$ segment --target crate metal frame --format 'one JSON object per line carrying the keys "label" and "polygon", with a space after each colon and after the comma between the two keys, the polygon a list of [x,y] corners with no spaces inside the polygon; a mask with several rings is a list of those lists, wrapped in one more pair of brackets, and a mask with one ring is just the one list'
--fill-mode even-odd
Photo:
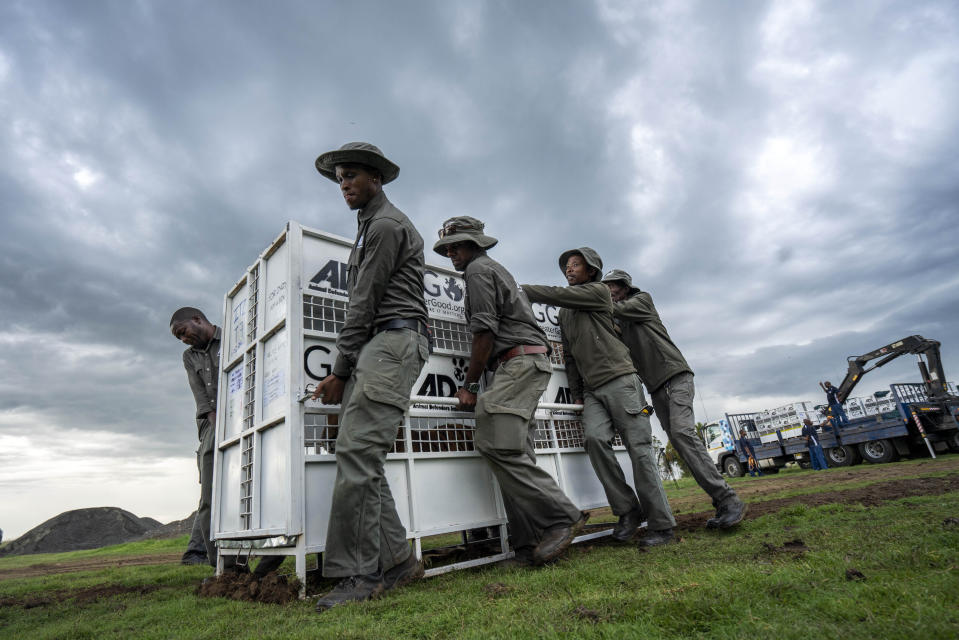
{"label": "crate metal frame", "polygon": [[[344,266],[352,241],[290,222],[224,297],[224,322],[215,446],[212,534],[218,545],[218,572],[223,570],[223,555],[294,555],[297,574],[305,586],[306,555],[323,552],[335,469],[335,439],[339,407],[321,405],[307,399],[310,384],[326,376],[335,352],[335,337],[346,316]],[[438,338],[435,351],[420,376],[384,468],[401,518],[420,558],[423,537],[484,527],[498,527],[501,538],[498,554],[429,569],[428,576],[511,557],[501,494],[489,467],[472,446],[473,414],[454,411],[455,400],[449,397],[468,363],[471,338],[461,314],[436,312],[431,308],[430,324]],[[560,394],[566,383],[561,361],[554,354],[551,384],[536,412],[538,430],[534,439],[538,464],[553,475],[560,486],[581,510],[607,506],[606,497],[582,447],[581,406],[546,401]],[[462,284],[462,277],[454,271],[427,265],[431,276]],[[629,482],[633,479],[627,452],[617,440],[616,455]],[[580,541],[608,534],[609,530],[579,537]],[[430,389],[438,395],[419,396],[420,389]]]}

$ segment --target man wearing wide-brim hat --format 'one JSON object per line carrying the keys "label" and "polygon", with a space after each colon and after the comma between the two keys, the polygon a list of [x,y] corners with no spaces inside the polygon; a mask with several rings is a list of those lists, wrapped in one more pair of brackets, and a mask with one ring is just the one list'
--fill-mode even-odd
{"label": "man wearing wide-brim hat", "polygon": [[337,468],[324,555],[323,576],[343,579],[317,603],[317,612],[352,601],[368,600],[423,575],[423,567],[410,548],[384,473],[384,463],[408,406],[411,389],[429,355],[427,315],[423,283],[425,265],[422,238],[408,218],[388,200],[381,186],[397,178],[400,168],[370,143],[354,142],[318,156],[315,167],[324,176],[338,183],[347,206],[357,212],[358,231],[348,262],[349,307],[336,341],[338,353],[331,375],[319,383],[313,397],[327,404],[341,404],[335,452]]}
{"label": "man wearing wide-brim hat", "polygon": [[[652,432],[641,383],[626,348],[616,335],[609,289],[601,283],[602,260],[596,251],[586,246],[562,252],[558,265],[568,281],[569,287],[522,285],[530,301],[561,306],[559,317],[568,380],[574,403],[583,403],[583,424],[586,452],[603,487],[612,510],[620,518],[611,534],[614,539],[627,542],[636,533],[645,515],[648,529],[640,544],[649,547],[673,542],[675,521],[665,495],[652,447]],[[634,488],[629,486],[613,449],[613,441],[618,431],[632,463]]]}
{"label": "man wearing wide-brim hat", "polygon": [[621,338],[629,351],[638,374],[650,393],[657,417],[670,442],[689,469],[697,483],[711,498],[717,515],[707,520],[707,527],[727,529],[736,525],[744,518],[746,506],[723,478],[710,457],[703,441],[696,431],[693,404],[694,392],[693,371],[669,335],[654,305],[650,294],[634,286],[630,274],[615,268],[602,278],[614,301],[613,314],[621,330]]}
{"label": "man wearing wide-brim hat", "polygon": [[[507,269],[487,255],[486,250],[497,244],[496,239],[484,233],[485,225],[476,218],[461,216],[448,219],[439,232],[440,239],[434,244],[434,251],[450,258],[455,269],[463,272],[466,285],[465,313],[472,340],[471,356],[464,385],[456,393],[461,409],[475,408],[474,446],[486,459],[499,484],[509,524],[511,543],[519,563],[545,564],[559,557],[569,546],[584,521],[583,515],[562,491],[552,476],[535,463],[534,440],[536,425],[534,416],[538,403],[550,380],[552,369],[548,356],[550,349],[546,335],[536,322],[529,302]],[[494,372],[492,380],[483,393],[478,395],[480,380],[486,369]]]}

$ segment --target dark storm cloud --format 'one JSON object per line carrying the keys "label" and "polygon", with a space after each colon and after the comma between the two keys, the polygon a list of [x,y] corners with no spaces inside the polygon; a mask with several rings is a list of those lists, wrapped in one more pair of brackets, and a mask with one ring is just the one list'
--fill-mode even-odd
{"label": "dark storm cloud", "polygon": [[[957,333],[959,160],[954,151],[959,133],[959,13],[951,3],[642,3],[602,0],[595,3],[418,2],[414,3],[7,2],[0,9],[0,363],[8,373],[0,386],[0,436],[63,428],[145,436],[161,455],[192,452],[192,403],[168,320],[175,307],[195,304],[218,318],[224,294],[289,220],[352,238],[356,224],[333,185],[312,168],[317,154],[351,140],[372,140],[403,168],[388,194],[414,220],[428,242],[445,217],[478,216],[501,242],[493,252],[521,281],[563,284],[555,259],[566,248],[588,244],[652,293],[669,329],[697,372],[697,387],[711,418],[727,406],[764,408],[766,403],[815,398],[817,379],[842,377],[844,359],[917,332],[943,341],[946,371],[959,371],[959,350],[949,342]],[[907,371],[882,369],[862,384],[870,391]]]}
{"label": "dark storm cloud", "polygon": [[[404,166],[403,178],[391,192],[423,227],[438,226],[447,215],[465,208],[497,225],[496,199],[503,199],[498,216],[524,238],[541,237],[545,223],[569,230],[575,214],[589,210],[591,197],[566,177],[602,173],[602,112],[587,93],[569,101],[554,92],[576,82],[566,71],[584,57],[605,68],[602,29],[591,7],[570,3],[565,11],[547,11],[533,24],[507,6],[497,13],[443,2],[432,12],[385,5],[298,6],[282,13],[252,5],[115,4],[33,3],[6,6],[3,34],[7,126],[3,128],[4,202],[8,203],[3,266],[4,322],[18,342],[5,350],[4,359],[19,366],[2,404],[87,428],[139,431],[146,416],[157,415],[155,434],[165,442],[191,415],[177,345],[168,334],[168,314],[183,303],[197,305],[218,317],[223,294],[289,218],[351,237],[354,225],[334,186],[317,176],[311,164],[318,152],[353,138],[372,138]],[[371,36],[362,43],[342,32],[354,25]],[[193,439],[185,428],[176,444]]]}

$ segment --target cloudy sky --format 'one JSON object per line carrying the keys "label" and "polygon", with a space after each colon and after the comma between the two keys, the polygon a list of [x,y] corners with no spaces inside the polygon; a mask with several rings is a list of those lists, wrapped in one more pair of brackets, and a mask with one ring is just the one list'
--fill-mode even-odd
{"label": "cloudy sky", "polygon": [[[501,241],[493,254],[525,282],[565,285],[555,261],[562,249],[587,244],[599,250],[608,267],[626,268],[655,299],[669,330],[696,372],[698,419],[820,397],[817,380],[842,378],[845,359],[914,333],[942,340],[947,374],[959,379],[959,82],[959,7],[953,2],[672,2],[590,1],[243,2],[6,0],[0,6],[0,524],[8,539],[67,509],[111,505],[165,521],[184,517],[196,506],[195,425],[178,343],[167,332],[170,312],[185,303],[219,311],[224,293],[289,220],[352,238],[356,221],[312,164],[319,153],[356,139],[375,142],[403,171],[387,192],[428,238],[449,215],[473,214]],[[870,374],[860,391],[918,378],[911,356]]]}

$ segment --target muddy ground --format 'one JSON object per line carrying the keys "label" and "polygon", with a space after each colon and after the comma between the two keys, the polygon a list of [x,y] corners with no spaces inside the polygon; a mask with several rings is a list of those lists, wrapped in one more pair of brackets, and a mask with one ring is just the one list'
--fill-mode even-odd
{"label": "muddy ground", "polygon": [[[855,472],[845,469],[835,469],[822,473],[812,471],[784,476],[770,475],[737,483],[737,492],[749,505],[748,519],[755,518],[798,504],[817,506],[834,503],[872,506],[891,500],[923,495],[938,495],[959,490],[959,456],[944,456],[936,460],[926,460],[910,465],[889,464],[855,468]],[[271,573],[261,580],[245,575],[227,574],[197,587],[197,595],[274,603],[288,602],[297,596],[298,581]],[[39,563],[21,568],[0,569],[0,580],[24,578],[122,566],[153,565],[179,562],[180,552],[121,558],[96,558],[58,563]],[[117,585],[101,585],[85,589],[48,592],[44,596],[0,599],[0,606],[12,605],[34,607],[67,600],[83,603],[123,593],[144,593],[156,587],[128,587]],[[712,511],[685,512],[703,502],[703,496],[695,494],[689,497],[671,500],[679,529],[687,531],[703,528]],[[763,496],[780,492],[811,489],[819,491],[794,497],[763,499]],[[865,487],[828,490],[830,486],[850,482],[873,482]],[[929,473],[945,474],[938,477],[907,477]]]}

